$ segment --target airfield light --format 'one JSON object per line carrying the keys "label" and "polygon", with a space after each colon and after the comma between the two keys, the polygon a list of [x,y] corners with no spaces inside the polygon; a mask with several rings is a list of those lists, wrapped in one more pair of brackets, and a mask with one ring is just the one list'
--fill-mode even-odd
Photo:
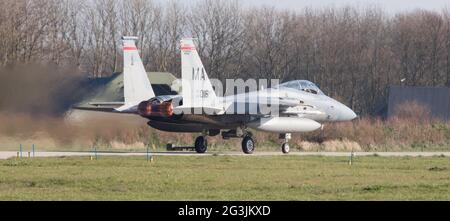
{"label": "airfield light", "polygon": [[353,149],[350,154],[349,163],[350,167],[352,165],[353,157],[354,156]]}
{"label": "airfield light", "polygon": [[[93,150],[95,158],[96,161],[98,158],[97,154],[97,150],[96,146],[93,146]],[[92,155],[91,158],[92,160]]]}
{"label": "airfield light", "polygon": [[[146,154],[147,158],[147,161],[150,161],[150,163],[153,163],[153,156],[150,151],[150,147],[151,146],[147,145],[147,156]],[[151,145],[154,147],[154,144]]]}

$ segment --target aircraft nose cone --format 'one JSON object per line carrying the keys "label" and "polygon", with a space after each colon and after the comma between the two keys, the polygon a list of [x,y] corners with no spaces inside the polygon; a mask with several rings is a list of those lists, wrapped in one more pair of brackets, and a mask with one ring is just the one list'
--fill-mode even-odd
{"label": "aircraft nose cone", "polygon": [[341,121],[350,121],[356,118],[357,116],[355,112],[351,109],[344,105],[343,106],[341,109],[340,118]]}

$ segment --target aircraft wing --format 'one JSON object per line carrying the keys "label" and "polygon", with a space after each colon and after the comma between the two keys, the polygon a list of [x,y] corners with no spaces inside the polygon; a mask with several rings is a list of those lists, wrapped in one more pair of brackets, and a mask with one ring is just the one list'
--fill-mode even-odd
{"label": "aircraft wing", "polygon": [[109,107],[114,106],[119,106],[124,104],[124,102],[90,102],[87,104],[98,107],[102,107],[109,106]]}

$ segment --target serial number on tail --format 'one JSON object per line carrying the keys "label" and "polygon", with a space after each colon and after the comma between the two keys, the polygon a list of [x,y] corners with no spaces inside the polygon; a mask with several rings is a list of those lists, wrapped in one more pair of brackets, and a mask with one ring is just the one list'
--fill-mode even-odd
{"label": "serial number on tail", "polygon": [[210,94],[209,90],[199,90],[199,97],[202,98],[208,98],[209,94]]}

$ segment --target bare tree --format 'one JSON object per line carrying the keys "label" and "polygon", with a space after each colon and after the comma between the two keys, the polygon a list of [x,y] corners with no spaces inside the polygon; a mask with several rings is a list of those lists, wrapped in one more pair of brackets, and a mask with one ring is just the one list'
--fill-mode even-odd
{"label": "bare tree", "polygon": [[122,69],[120,37],[126,35],[139,36],[138,46],[147,71],[166,71],[178,74],[180,70],[179,41],[182,37],[195,37],[198,49],[207,70],[211,76],[223,80],[227,78],[278,78],[282,80],[305,79],[315,82],[328,94],[348,104],[360,114],[374,114],[386,98],[386,88],[392,84],[401,84],[400,79],[406,79],[405,84],[417,86],[450,86],[450,13],[448,9],[441,12],[419,10],[391,15],[376,7],[355,8],[351,7],[314,9],[306,8],[300,11],[283,10],[267,7],[244,8],[239,0],[201,0],[190,6],[180,1],[122,0],[2,0],[0,4],[0,67],[22,63],[50,63],[60,66],[72,65],[92,77],[103,77]]}
{"label": "bare tree", "polygon": [[189,24],[191,35],[198,39],[199,52],[204,58],[205,65],[211,75],[223,80],[237,72],[230,62],[234,57],[239,57],[239,53],[242,53],[243,42],[241,41],[244,31],[242,20],[242,10],[237,1],[224,1],[204,0],[193,6],[189,15]]}

